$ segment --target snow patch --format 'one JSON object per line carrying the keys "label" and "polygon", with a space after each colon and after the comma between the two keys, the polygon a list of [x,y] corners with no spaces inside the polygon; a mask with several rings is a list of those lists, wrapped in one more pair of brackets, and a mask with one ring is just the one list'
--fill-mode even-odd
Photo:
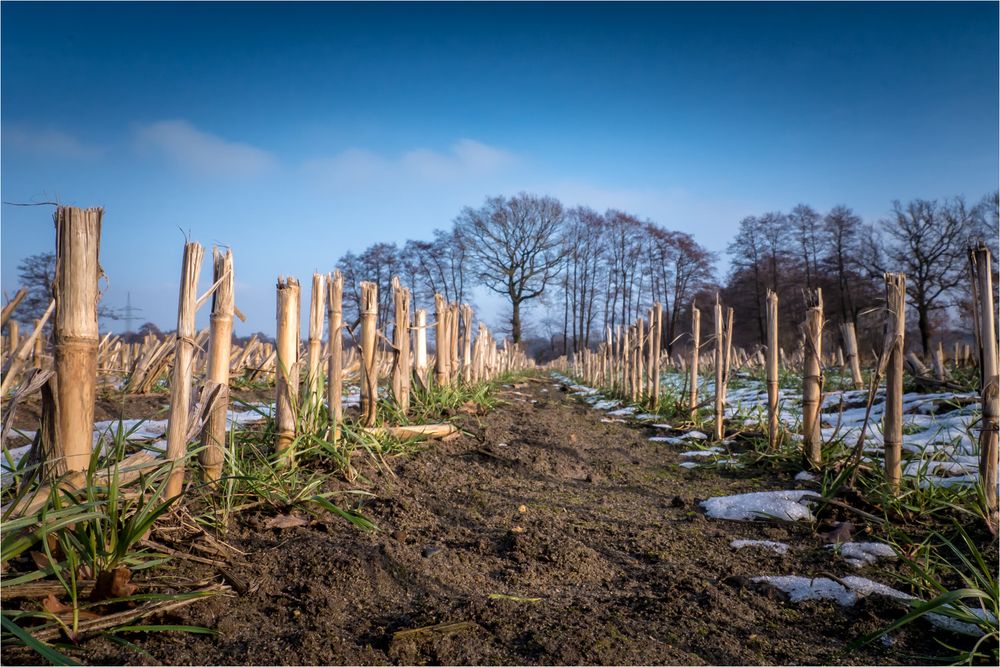
{"label": "snow patch", "polygon": [[826,548],[839,552],[846,562],[856,568],[875,564],[879,558],[895,559],[897,555],[893,548],[887,544],[878,542],[847,542],[838,545],[828,544]]}
{"label": "snow patch", "polygon": [[740,550],[747,547],[759,547],[773,551],[779,555],[783,555],[787,554],[789,547],[787,544],[780,542],[765,540],[736,539],[729,544],[733,549]]}
{"label": "snow patch", "polygon": [[813,516],[807,504],[809,498],[820,496],[812,491],[798,490],[757,492],[711,498],[700,503],[710,518],[741,521],[768,518],[789,521],[813,521]]}

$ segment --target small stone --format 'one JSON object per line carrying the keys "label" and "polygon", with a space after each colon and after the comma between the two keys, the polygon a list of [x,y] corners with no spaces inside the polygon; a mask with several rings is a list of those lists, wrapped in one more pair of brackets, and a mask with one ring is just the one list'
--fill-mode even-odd
{"label": "small stone", "polygon": [[511,532],[514,533],[519,534],[524,533],[525,529],[521,526],[515,526],[511,528]]}
{"label": "small stone", "polygon": [[425,558],[429,558],[434,556],[443,551],[442,547],[432,545],[424,548],[421,555]]}
{"label": "small stone", "polygon": [[518,508],[518,512],[523,514],[527,512],[527,508],[524,504],[520,504]]}

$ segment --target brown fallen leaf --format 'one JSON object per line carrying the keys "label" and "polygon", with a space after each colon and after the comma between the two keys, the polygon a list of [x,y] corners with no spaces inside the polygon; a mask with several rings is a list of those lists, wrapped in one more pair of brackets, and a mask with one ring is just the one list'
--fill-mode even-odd
{"label": "brown fallen leaf", "polygon": [[831,530],[825,533],[820,533],[819,537],[823,542],[835,544],[850,542],[854,526],[851,522],[846,521],[840,523]]}
{"label": "brown fallen leaf", "polygon": [[[73,618],[73,606],[64,604],[55,598],[54,594],[50,593],[42,603],[42,609],[58,617],[65,622],[72,622]],[[84,610],[80,610],[77,617],[81,620],[87,620],[101,618],[100,614],[93,612]]]}
{"label": "brown fallen leaf", "polygon": [[274,529],[282,529],[309,525],[308,521],[301,517],[287,514],[283,514],[269,518],[265,524],[265,528]]}
{"label": "brown fallen leaf", "polygon": [[128,597],[134,594],[139,588],[136,584],[131,583],[131,573],[126,567],[119,567],[109,572],[100,572],[97,577],[94,588],[90,597],[91,601],[97,602],[102,600]]}
{"label": "brown fallen leaf", "polygon": [[49,567],[53,564],[46,553],[39,551],[31,551],[29,553],[36,567],[42,569]]}
{"label": "brown fallen leaf", "polygon": [[72,611],[72,607],[64,604],[60,602],[56,599],[54,594],[49,593],[43,602],[42,605],[43,610],[56,615],[69,611]]}

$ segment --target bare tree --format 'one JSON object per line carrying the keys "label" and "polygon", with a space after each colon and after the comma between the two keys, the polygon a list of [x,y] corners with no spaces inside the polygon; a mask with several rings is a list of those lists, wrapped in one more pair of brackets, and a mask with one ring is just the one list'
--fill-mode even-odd
{"label": "bare tree", "polygon": [[557,274],[563,258],[564,247],[561,242],[562,224],[564,217],[562,205],[554,198],[523,193],[509,198],[501,196],[488,198],[480,209],[465,208],[456,220],[456,226],[468,245],[469,256],[476,267],[480,282],[490,290],[506,296],[511,306],[511,333],[514,343],[521,342],[521,306],[527,301],[540,297]]}
{"label": "bare tree", "polygon": [[604,218],[590,208],[579,207],[568,211],[564,239],[565,268],[562,283],[564,298],[563,327],[563,342],[565,348],[572,332],[573,349],[575,353],[589,346],[601,280],[605,277],[601,261]]}
{"label": "bare tree", "polygon": [[881,223],[889,242],[885,248],[887,266],[877,268],[889,268],[906,274],[909,301],[917,314],[922,350],[925,355],[929,353],[933,325],[932,314],[951,305],[955,290],[967,277],[967,245],[971,236],[975,233],[975,211],[967,206],[963,198],[959,197],[940,205],[935,201],[916,199],[904,204],[894,201],[892,215]]}
{"label": "bare tree", "polygon": [[820,250],[822,242],[820,222],[821,216],[811,207],[804,204],[799,204],[787,216],[789,227],[798,237],[798,248],[805,274],[805,284],[808,289],[816,288],[819,275],[818,267]]}
{"label": "bare tree", "polygon": [[[42,317],[53,297],[52,289],[55,276],[55,270],[56,258],[54,253],[40,253],[26,257],[20,261],[17,268],[19,280],[21,285],[28,288],[28,292],[25,298],[13,313],[13,319],[25,324],[31,323]],[[101,304],[97,307],[99,319],[114,320],[120,319],[119,311]]]}

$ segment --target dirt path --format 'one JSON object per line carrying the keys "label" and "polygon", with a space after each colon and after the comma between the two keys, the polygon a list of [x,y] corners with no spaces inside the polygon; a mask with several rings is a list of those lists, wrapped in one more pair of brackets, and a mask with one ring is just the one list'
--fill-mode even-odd
{"label": "dirt path", "polygon": [[[395,475],[373,474],[374,497],[361,508],[380,528],[366,535],[335,519],[283,530],[265,528],[267,513],[246,513],[226,540],[248,554],[232,564],[233,572],[259,588],[243,597],[216,598],[189,607],[160,622],[200,624],[220,631],[217,638],[167,633],[129,638],[150,653],[148,657],[101,639],[90,643],[82,657],[88,661],[139,663],[154,659],[167,663],[414,663],[624,663],[628,664],[893,663],[913,661],[907,654],[933,650],[919,624],[898,634],[892,649],[878,643],[855,653],[841,654],[846,643],[900,615],[898,608],[870,599],[845,610],[830,602],[791,604],[748,583],[761,574],[856,574],[854,570],[832,559],[806,524],[710,521],[700,511],[696,501],[715,495],[794,487],[792,481],[744,471],[679,468],[678,448],[647,441],[653,428],[599,421],[606,416],[544,380],[502,392],[503,403],[469,436],[391,460]],[[793,546],[785,557],[759,549],[732,550],[730,541],[740,538],[782,540]],[[407,634],[393,634],[438,624],[456,624]]]}

